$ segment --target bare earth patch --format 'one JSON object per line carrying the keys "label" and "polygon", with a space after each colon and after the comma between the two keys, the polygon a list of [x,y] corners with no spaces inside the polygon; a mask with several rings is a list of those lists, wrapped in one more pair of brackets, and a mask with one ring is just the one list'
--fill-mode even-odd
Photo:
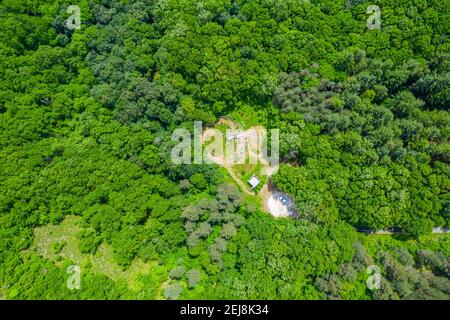
{"label": "bare earth patch", "polygon": [[[272,190],[267,183],[263,188],[259,194],[262,200],[264,210],[270,213],[273,217],[278,218],[284,218],[293,216],[296,214],[292,208],[293,200],[283,193],[276,190]],[[281,200],[278,199],[281,197],[283,197],[288,200],[288,204],[284,204]]]}
{"label": "bare earth patch", "polygon": [[[260,146],[259,142],[263,140],[265,129],[261,126],[255,126],[244,131],[243,130],[238,133],[239,138],[235,138],[235,135],[231,135],[230,141],[226,142],[225,136],[223,142],[228,143],[235,139],[240,141],[234,154],[227,156],[225,146],[219,152],[220,154],[211,153],[211,150],[205,153],[205,160],[219,165],[225,168],[233,179],[242,189],[247,194],[254,196],[254,192],[249,191],[249,187],[242,171],[240,171],[240,177],[234,169],[236,167],[246,166],[246,170],[249,174],[253,171],[260,171],[255,173],[260,176],[265,176],[269,177],[278,171],[279,166],[271,164],[259,150]],[[214,128],[209,128],[205,129],[202,135],[201,140],[202,145],[208,145],[211,138],[215,134],[218,125],[225,125],[234,130],[236,130],[240,127],[230,120],[225,118],[221,118]],[[246,161],[250,159],[254,160],[249,163]]]}
{"label": "bare earth patch", "polygon": [[[269,183],[264,185],[258,195],[262,200],[263,210],[269,213],[276,218],[284,218],[297,215],[294,210],[294,201],[287,195],[275,189]],[[258,147],[258,143],[252,143],[248,144],[249,140],[254,141],[258,141],[257,137],[261,137],[261,134],[266,130],[260,126],[256,126],[240,132],[240,138],[246,140],[245,144],[240,146],[243,148],[232,157],[235,161],[239,157],[252,157],[258,160],[261,170],[261,175],[269,177],[278,171],[278,165],[273,165],[259,153],[257,149],[251,148],[251,146]],[[254,196],[255,194],[248,190],[248,185],[242,180],[242,176],[246,176],[242,172],[242,167],[246,171],[251,172],[256,165],[244,164],[234,166],[241,169],[240,173],[241,177],[235,171],[226,155],[222,154],[218,155],[207,153],[207,159],[225,168],[233,179],[242,189],[247,194]],[[225,125],[232,129],[236,130],[239,126],[229,119],[221,118],[216,125]],[[201,143],[204,144],[214,132],[214,129],[208,128],[203,133]],[[249,148],[246,148],[247,144]]]}

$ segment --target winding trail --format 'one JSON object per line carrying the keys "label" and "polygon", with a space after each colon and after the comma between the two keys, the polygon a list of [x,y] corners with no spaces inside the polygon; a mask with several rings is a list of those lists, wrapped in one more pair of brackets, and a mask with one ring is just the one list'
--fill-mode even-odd
{"label": "winding trail", "polygon": [[[225,168],[232,178],[242,189],[245,193],[252,196],[256,196],[256,193],[248,190],[248,186],[238,177],[232,168],[227,162],[226,156],[214,156],[210,154],[207,154],[208,160],[209,160]],[[259,126],[253,127],[247,130],[244,130],[241,125],[236,123],[227,117],[221,117],[215,125],[225,124],[233,130],[241,131],[245,134],[249,136],[254,132],[257,134],[265,128]],[[244,152],[247,152],[249,157],[253,157],[254,159],[258,159],[259,162],[266,167],[266,172],[270,174],[276,171],[277,167],[271,167],[269,161],[261,156],[257,154],[250,148],[245,147]],[[205,135],[213,128],[209,128],[203,131],[201,144],[204,144]],[[264,189],[267,185],[263,186]]]}

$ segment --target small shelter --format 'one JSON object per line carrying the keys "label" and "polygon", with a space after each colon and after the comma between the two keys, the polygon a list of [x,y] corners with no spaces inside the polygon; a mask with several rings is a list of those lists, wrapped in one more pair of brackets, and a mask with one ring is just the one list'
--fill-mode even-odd
{"label": "small shelter", "polygon": [[261,181],[257,176],[253,175],[248,182],[251,186],[250,192],[251,191],[257,187],[261,182]]}

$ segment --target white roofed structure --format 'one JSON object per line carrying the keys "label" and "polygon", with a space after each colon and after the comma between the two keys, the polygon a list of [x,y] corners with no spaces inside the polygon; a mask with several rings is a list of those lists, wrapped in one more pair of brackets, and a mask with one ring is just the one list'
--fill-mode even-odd
{"label": "white roofed structure", "polygon": [[251,186],[250,192],[251,191],[258,186],[261,182],[261,181],[257,176],[253,175],[248,182]]}

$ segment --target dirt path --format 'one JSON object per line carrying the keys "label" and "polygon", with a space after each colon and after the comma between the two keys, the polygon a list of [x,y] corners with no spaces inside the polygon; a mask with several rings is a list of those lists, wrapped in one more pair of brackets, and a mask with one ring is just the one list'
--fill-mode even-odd
{"label": "dirt path", "polygon": [[231,118],[225,117],[220,117],[217,123],[215,124],[218,125],[223,124],[228,125],[231,129],[236,130],[243,130],[243,128],[239,125],[230,119]]}
{"label": "dirt path", "polygon": [[262,200],[263,207],[264,211],[269,212],[270,212],[270,207],[269,209],[268,202],[269,198],[272,196],[272,192],[269,189],[268,184],[265,184],[258,195]]}
{"label": "dirt path", "polygon": [[233,179],[242,189],[246,194],[250,195],[255,196],[255,193],[252,192],[248,190],[248,187],[241,181],[230,167],[226,166],[223,167],[228,171],[228,172]]}
{"label": "dirt path", "polygon": [[[254,196],[257,194],[248,190],[249,187],[238,177],[232,168],[229,163],[227,163],[226,155],[220,156],[215,156],[208,154],[208,159],[213,162],[225,168],[232,178],[242,189],[246,194]],[[261,126],[256,126],[244,131],[242,127],[226,117],[221,117],[215,125],[225,124],[233,130],[241,131],[248,137],[245,139],[252,139],[254,135],[260,136],[263,130],[266,130]],[[252,150],[250,147],[244,146],[248,156],[258,160],[265,168],[266,175],[270,176],[278,170],[278,166],[270,166],[270,162],[261,155],[259,154],[257,150]],[[271,212],[267,206],[267,200],[272,196],[266,183],[258,195],[263,199],[263,204],[264,208],[267,212]],[[213,128],[208,128],[203,133],[201,143],[204,144],[205,136],[207,136],[208,131]]]}
{"label": "dirt path", "polygon": [[[269,213],[276,218],[283,218],[292,217],[297,218],[298,214],[295,209],[294,200],[288,195],[278,190],[277,190],[270,182],[266,184],[258,195],[262,200],[264,210]],[[284,198],[288,203],[283,203],[279,198]]]}

